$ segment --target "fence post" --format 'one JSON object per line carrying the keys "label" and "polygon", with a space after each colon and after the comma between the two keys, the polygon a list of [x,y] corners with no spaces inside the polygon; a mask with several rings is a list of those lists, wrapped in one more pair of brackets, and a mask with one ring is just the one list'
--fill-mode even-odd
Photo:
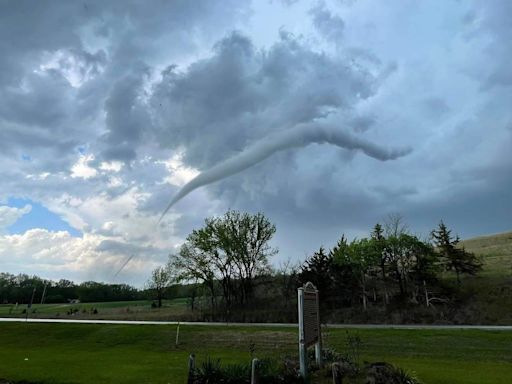
{"label": "fence post", "polygon": [[251,370],[251,384],[258,384],[259,382],[259,376],[258,372],[259,360],[256,358],[255,357],[252,361]]}
{"label": "fence post", "polygon": [[333,384],[342,384],[342,378],[340,370],[340,366],[339,363],[333,363],[332,366],[332,370]]}
{"label": "fence post", "polygon": [[188,384],[192,384],[194,381],[195,362],[195,356],[192,352],[192,354],[190,354],[188,362],[188,378],[187,382]]}

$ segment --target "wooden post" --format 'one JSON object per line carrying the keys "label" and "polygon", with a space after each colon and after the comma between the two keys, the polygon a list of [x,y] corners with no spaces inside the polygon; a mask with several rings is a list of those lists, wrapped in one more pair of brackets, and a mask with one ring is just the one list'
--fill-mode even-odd
{"label": "wooden post", "polygon": [[429,307],[430,305],[430,301],[427,288],[426,283],[426,282],[427,281],[423,280],[424,293],[425,293],[426,306]]}
{"label": "wooden post", "polygon": [[317,315],[318,331],[318,341],[315,345],[315,354],[316,362],[319,368],[322,368],[322,341],[320,317],[319,295],[319,293],[317,289],[316,291]]}
{"label": "wooden post", "polygon": [[305,340],[304,329],[304,315],[303,300],[304,288],[298,288],[298,309],[299,331],[299,355],[300,373],[304,380],[308,379],[307,378],[307,360]]}
{"label": "wooden post", "polygon": [[332,370],[333,384],[342,384],[342,378],[340,370],[340,366],[339,363],[333,363],[332,366]]}
{"label": "wooden post", "polygon": [[179,341],[179,334],[180,326],[180,322],[178,322],[177,326],[176,337],[175,342],[175,346],[178,347]]}
{"label": "wooden post", "polygon": [[187,382],[188,384],[192,384],[194,381],[195,362],[195,356],[196,355],[192,354],[189,356],[188,367],[188,378]]}
{"label": "wooden post", "polygon": [[258,384],[259,382],[259,374],[258,370],[259,366],[259,360],[256,358],[255,357],[252,361],[251,370],[251,384]]}

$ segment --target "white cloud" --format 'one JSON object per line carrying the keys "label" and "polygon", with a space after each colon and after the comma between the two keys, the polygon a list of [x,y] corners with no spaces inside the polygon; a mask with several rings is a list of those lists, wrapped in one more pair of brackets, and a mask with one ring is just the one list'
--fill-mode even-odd
{"label": "white cloud", "polygon": [[112,161],[110,162],[101,162],[99,168],[101,170],[110,172],[114,172],[116,173],[120,171],[123,167],[123,163],[118,161]]}
{"label": "white cloud", "polygon": [[20,218],[24,215],[29,213],[33,207],[30,205],[26,205],[22,208],[19,208],[7,206],[0,206],[0,233],[6,228],[13,224]]}
{"label": "white cloud", "polygon": [[79,178],[88,179],[96,176],[98,172],[95,168],[89,166],[89,162],[93,161],[95,157],[91,154],[87,155],[81,155],[76,163],[72,166],[71,171],[71,178]]}
{"label": "white cloud", "polygon": [[187,183],[195,177],[200,173],[197,169],[187,166],[183,161],[183,152],[178,152],[169,159],[154,162],[157,164],[164,164],[169,173],[168,177],[165,177],[164,181],[177,186],[182,186]]}
{"label": "white cloud", "polygon": [[[126,258],[125,254],[112,251],[99,250],[100,244],[107,238],[101,235],[87,234],[82,237],[73,237],[66,231],[55,232],[38,228],[29,230],[22,234],[0,236],[0,264],[12,273],[34,273],[43,277],[57,280],[64,277],[72,278],[77,281],[93,280],[113,282],[115,272],[120,268]],[[137,254],[123,272],[123,278],[129,279],[141,286],[153,268],[163,260],[146,255],[142,257]]]}

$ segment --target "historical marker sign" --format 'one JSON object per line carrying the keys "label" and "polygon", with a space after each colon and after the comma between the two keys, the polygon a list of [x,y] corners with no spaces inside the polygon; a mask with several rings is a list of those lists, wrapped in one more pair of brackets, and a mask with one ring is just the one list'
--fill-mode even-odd
{"label": "historical marker sign", "polygon": [[299,323],[299,355],[301,375],[306,379],[307,375],[307,348],[315,344],[315,355],[318,366],[321,366],[321,333],[319,311],[318,291],[312,283],[308,282],[303,287],[298,289],[298,301]]}
{"label": "historical marker sign", "polygon": [[318,301],[318,295],[316,290],[312,291],[304,290],[303,295],[303,307],[304,329],[304,344],[308,347],[317,343],[319,339],[319,333],[320,329],[319,324]]}

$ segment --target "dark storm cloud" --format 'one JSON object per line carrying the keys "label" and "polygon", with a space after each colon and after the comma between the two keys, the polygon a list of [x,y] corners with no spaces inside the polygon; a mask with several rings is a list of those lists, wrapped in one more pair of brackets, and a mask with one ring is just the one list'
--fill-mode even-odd
{"label": "dark storm cloud", "polygon": [[[105,255],[137,252],[151,258],[152,232],[163,231],[154,252],[173,247],[208,216],[221,214],[228,208],[265,213],[278,227],[276,244],[285,256],[300,257],[321,245],[331,246],[342,233],[361,236],[390,213],[401,212],[414,230],[429,231],[442,218],[463,236],[509,229],[510,206],[506,194],[511,190],[512,96],[510,1],[421,3],[348,1],[312,2],[273,2],[254,7],[254,13],[276,10],[275,14],[250,18],[246,2],[182,1],[115,1],[59,2],[5,1],[0,3],[0,174],[2,181],[0,201],[12,195],[61,205],[84,221],[89,236],[107,237],[97,250]],[[347,127],[353,136],[387,147],[413,146],[413,154],[383,164],[352,150],[317,144],[282,151],[241,173],[192,193],[157,227],[157,217],[173,194],[197,174],[237,155],[261,140],[271,138],[308,123]],[[93,176],[69,175],[78,164]],[[155,231],[139,232],[155,224]],[[113,207],[104,217],[99,211]]]}
{"label": "dark storm cloud", "polygon": [[227,25],[235,18],[244,18],[245,2],[226,2],[221,5],[205,1],[142,2],[136,1],[39,2],[25,1],[5,1],[0,4],[0,50],[2,54],[0,61],[0,149],[0,158],[8,156],[10,160],[28,155],[33,161],[23,164],[23,169],[30,174],[68,172],[78,157],[78,148],[82,147],[96,155],[95,165],[104,160],[132,161],[136,156],[137,149],[144,141],[143,132],[148,132],[149,120],[146,109],[140,99],[143,95],[142,85],[147,79],[151,66],[170,58],[177,58],[185,52],[195,52],[203,40],[209,41],[218,32],[220,23]]}
{"label": "dark storm cloud", "polygon": [[313,123],[313,124],[297,126],[292,129],[272,135],[258,141],[253,145],[245,149],[240,153],[204,171],[182,187],[179,192],[175,195],[164,211],[161,217],[177,202],[196,189],[216,182],[241,172],[263,161],[274,154],[288,149],[304,147],[313,144],[330,144],[348,150],[358,150],[370,157],[383,161],[393,160],[405,156],[411,152],[411,148],[387,148],[357,137],[347,132],[346,128]]}
{"label": "dark storm cloud", "polygon": [[512,25],[510,22],[510,14],[512,14],[512,2],[505,0],[497,0],[499,1],[479,2],[478,1],[474,11],[476,15],[474,19],[480,22],[475,28],[480,32],[490,38],[490,40],[485,50],[485,54],[491,59],[487,61],[488,68],[486,68],[482,83],[482,90],[488,90],[494,87],[512,87],[512,68],[508,63],[512,55],[512,47],[510,43],[512,36]]}
{"label": "dark storm cloud", "polygon": [[280,40],[267,51],[256,50],[248,38],[236,32],[217,44],[212,57],[193,64],[183,74],[174,70],[165,71],[162,83],[157,85],[152,97],[152,103],[158,122],[158,140],[162,145],[172,147],[186,146],[185,160],[188,164],[202,168],[212,165],[245,147],[248,142],[254,141],[271,133],[325,117],[338,110],[348,110],[355,103],[370,96],[378,86],[378,80],[362,68],[352,66],[345,60],[314,52],[293,36],[283,32]]}
{"label": "dark storm cloud", "polygon": [[145,132],[151,131],[151,122],[150,117],[145,106],[141,103],[139,98],[142,93],[142,89],[144,73],[127,75],[116,82],[113,86],[105,102],[106,120],[108,131],[100,140],[107,148],[103,154],[103,158],[110,160],[120,160],[124,162],[128,162],[136,158],[136,149],[143,140]]}

